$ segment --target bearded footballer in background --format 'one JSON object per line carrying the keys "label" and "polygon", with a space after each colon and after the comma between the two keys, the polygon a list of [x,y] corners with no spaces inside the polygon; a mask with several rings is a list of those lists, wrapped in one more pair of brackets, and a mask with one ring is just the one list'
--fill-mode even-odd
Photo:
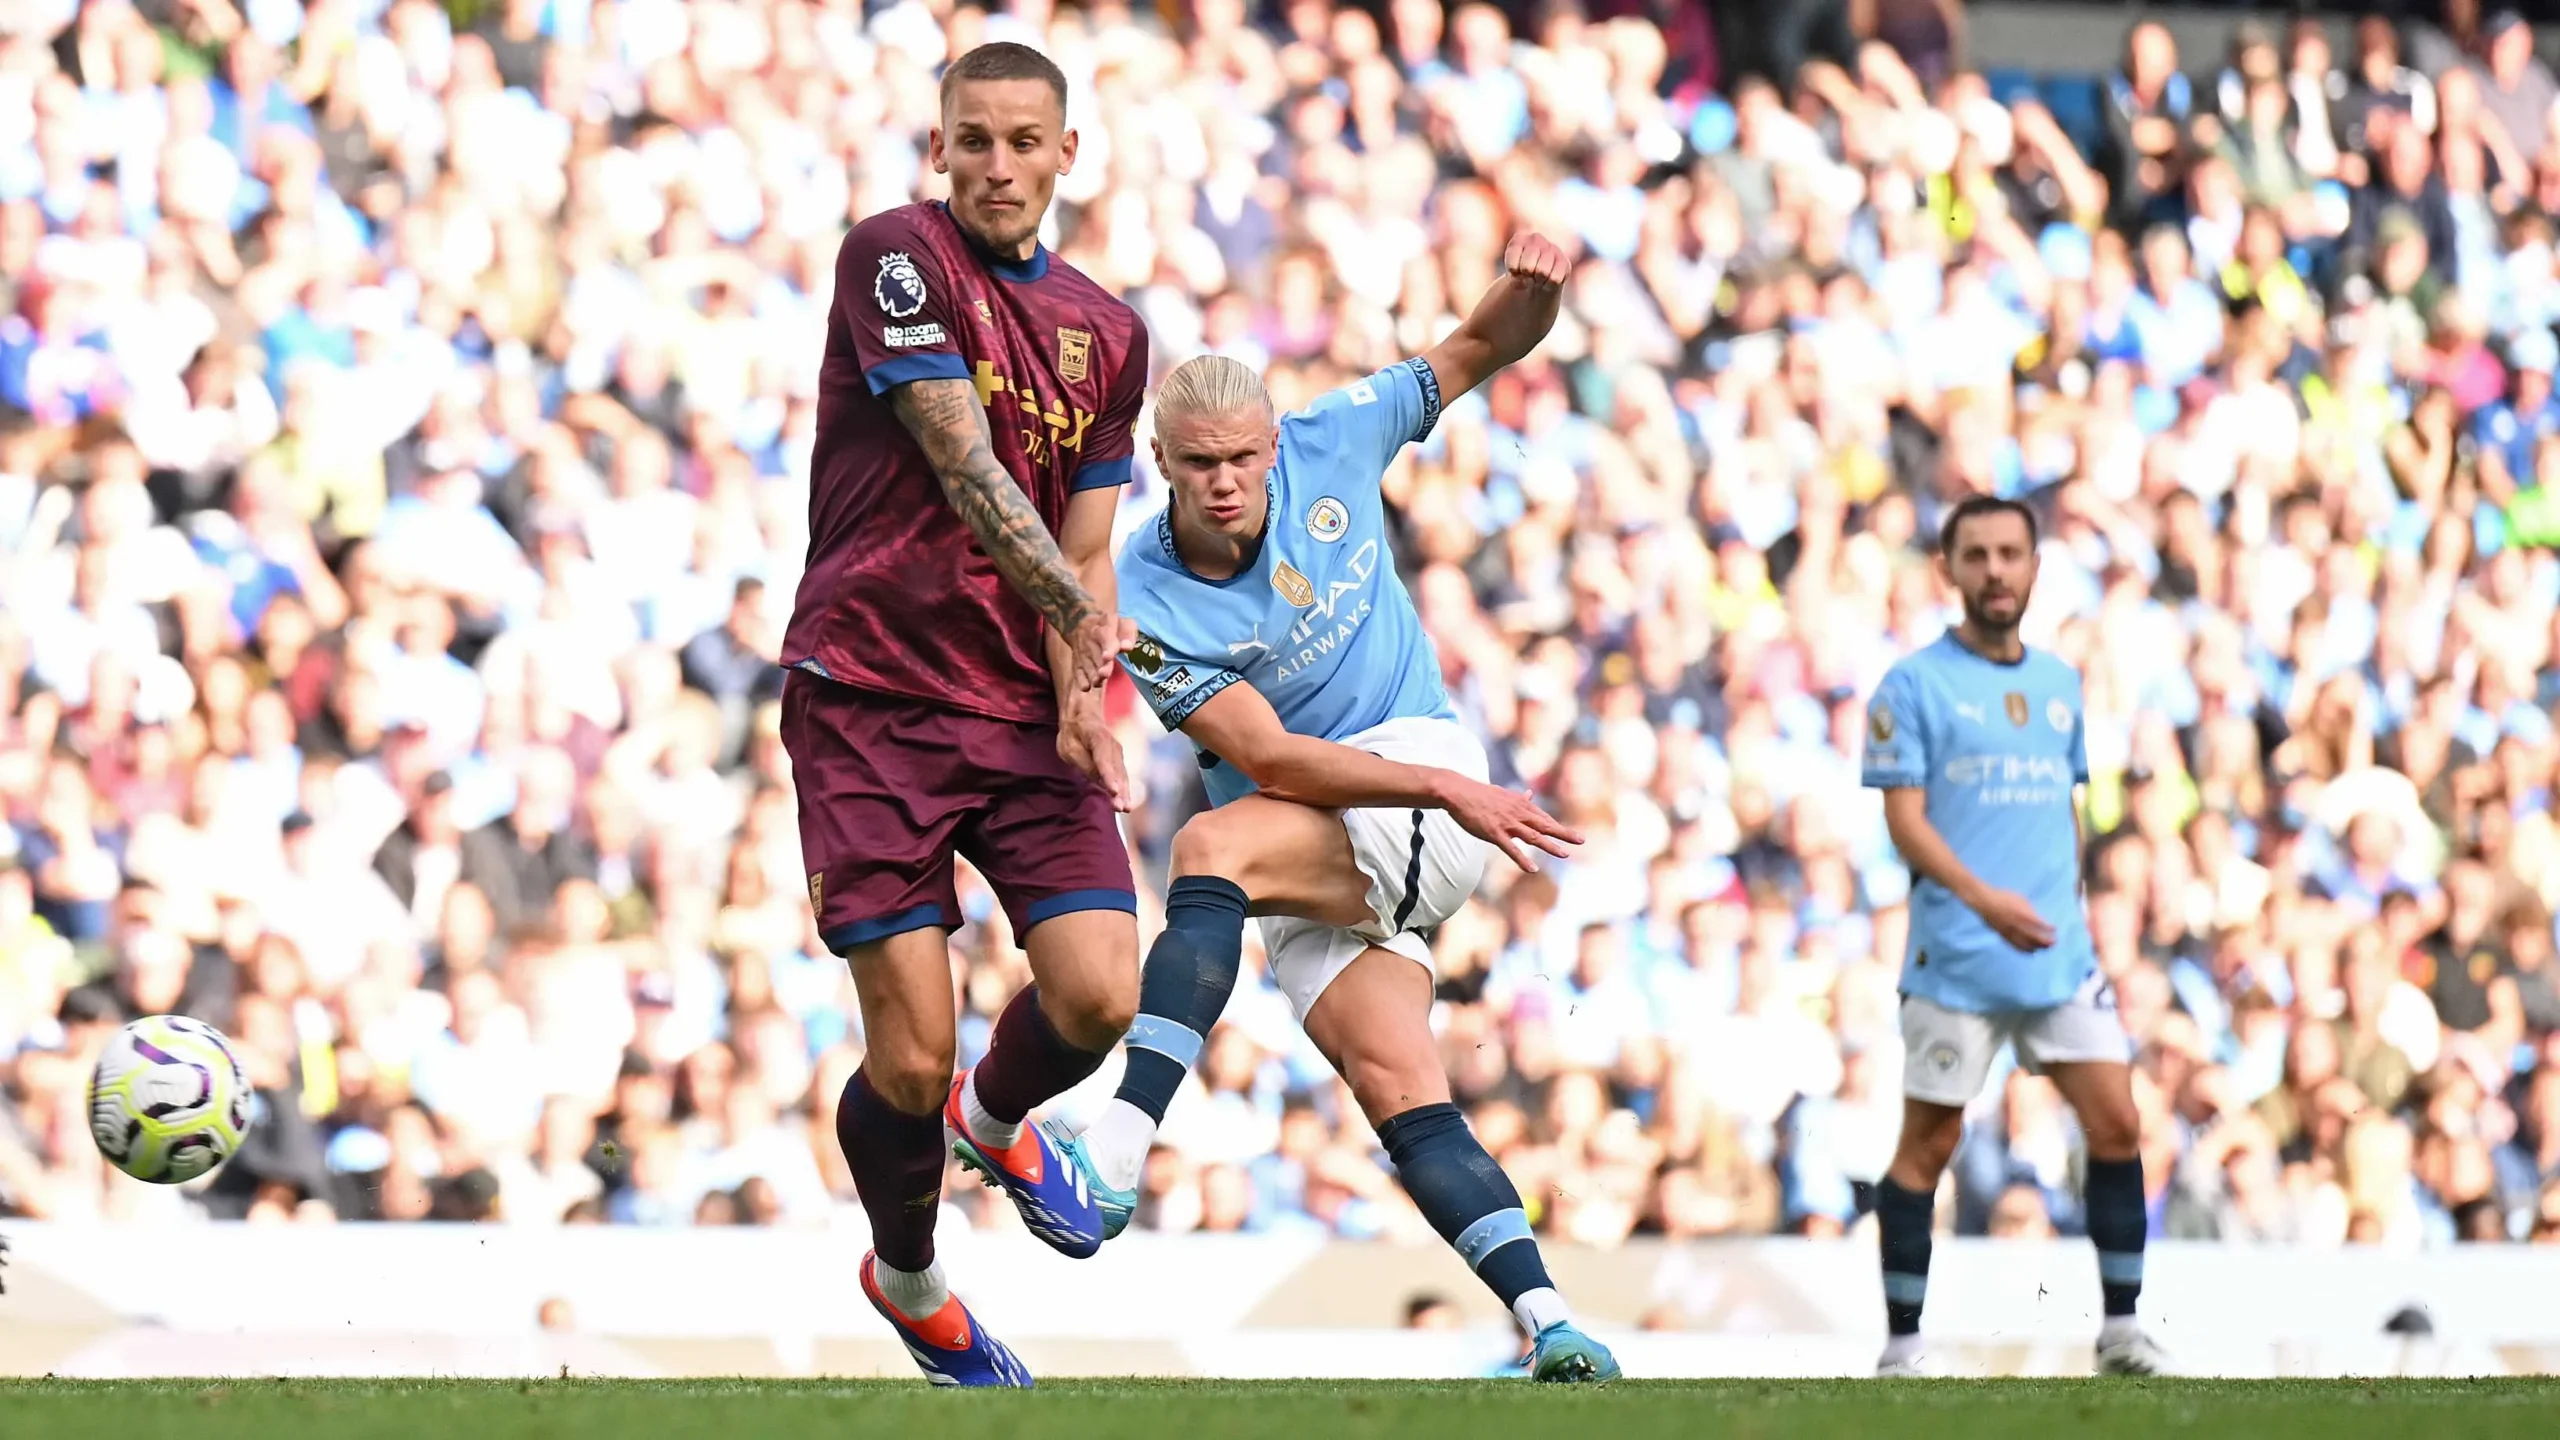
{"label": "bearded footballer in background", "polygon": [[1277,418],[1259,375],[1233,359],[1206,355],[1174,369],[1156,395],[1154,453],[1172,496],[1161,519],[1126,540],[1118,566],[1123,600],[1142,634],[1123,662],[1160,719],[1195,743],[1213,806],[1175,836],[1164,930],[1149,955],[1123,1083],[1110,1107],[1070,1150],[1091,1172],[1112,1230],[1126,1224],[1157,1124],[1234,988],[1247,913],[1260,914],[1273,976],[1313,1040],[1351,1089],[1418,1208],[1535,1339],[1529,1369],[1541,1381],[1604,1381],[1619,1374],[1610,1352],[1583,1333],[1549,1278],[1519,1195],[1453,1104],[1430,1023],[1434,981],[1427,935],[1472,896],[1494,846],[1526,869],[1538,849],[1562,856],[1580,838],[1526,798],[1486,783],[1486,752],[1450,708],[1435,651],[1396,572],[1379,481],[1401,448],[1430,434],[1442,406],[1531,350],[1554,323],[1568,263],[1547,241],[1521,235],[1506,248],[1503,276],[1450,337],[1432,350],[1329,393],[1301,412]]}
{"label": "bearded footballer in background", "polygon": [[1879,1375],[1928,1374],[1919,1339],[1938,1182],[1962,1135],[1964,1115],[2005,1040],[2024,1068],[2050,1078],[2079,1117],[2087,1150],[2086,1225],[2097,1251],[2104,1311],[2096,1364],[2106,1374],[2160,1374],[2166,1360],[2136,1323],[2148,1220],[2130,1071],[2131,1048],[2107,977],[2098,969],[2080,894],[2082,846],[2075,790],[2088,779],[2080,676],[2064,660],[2023,645],[2018,632],[2039,569],[2034,515],[2016,502],[1979,495],[1958,505],[1942,527],[1939,567],[1962,601],[1961,623],[1890,670],[1870,703],[1863,783],[1883,791],[1889,835],[1913,875],[1909,947],[1901,985],[1906,1107],[1897,1153],[1876,1194],[1889,1335]]}
{"label": "bearded footballer in background", "polygon": [[[1126,1029],[1138,991],[1134,886],[1115,812],[1130,804],[1119,748],[1102,719],[1101,687],[1129,631],[1117,618],[1109,543],[1148,368],[1146,333],[1132,310],[1044,249],[1037,237],[1057,179],[1076,159],[1063,74],[1036,50],[999,42],[970,51],[947,67],[929,158],[950,180],[950,201],[889,210],[856,225],[840,250],[818,409],[809,563],[786,639],[782,737],[791,756],[810,895],[827,945],[850,963],[868,1052],[840,1099],[836,1130],[874,1234],[859,1271],[863,1291],[936,1384],[1029,1386],[1028,1371],[951,1296],[932,1245],[947,1146],[1006,1190],[1031,1228],[1068,1253],[1089,1253],[1102,1242],[1100,1211],[1052,1137],[1024,1117],[1092,1072]],[[955,1082],[956,1014],[946,932],[960,924],[953,856],[965,854],[997,893],[1036,978],[1000,1014],[984,1061]]]}

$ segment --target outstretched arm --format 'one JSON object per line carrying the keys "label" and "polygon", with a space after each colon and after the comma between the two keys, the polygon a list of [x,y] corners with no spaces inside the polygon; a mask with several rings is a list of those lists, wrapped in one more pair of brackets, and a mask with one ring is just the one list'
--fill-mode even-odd
{"label": "outstretched arm", "polygon": [[1227,763],[1238,767],[1266,796],[1321,808],[1400,807],[1440,809],[1526,870],[1534,870],[1536,849],[1561,857],[1583,837],[1548,814],[1526,796],[1477,781],[1455,771],[1398,762],[1349,746],[1288,732],[1267,700],[1249,684],[1230,684],[1199,706],[1181,726],[1184,733]]}
{"label": "outstretched arm", "polygon": [[970,380],[934,377],[899,384],[890,393],[891,406],[923,450],[946,497],[1009,584],[1031,604],[1066,643],[1073,658],[1073,687],[1079,691],[1100,688],[1125,643],[1125,629],[1082,583],[1025,492],[994,456],[989,428],[975,387]]}
{"label": "outstretched arm", "polygon": [[1476,387],[1500,369],[1526,356],[1551,329],[1559,313],[1562,286],[1571,269],[1561,249],[1532,232],[1513,236],[1504,253],[1504,272],[1455,331],[1427,353],[1443,404]]}

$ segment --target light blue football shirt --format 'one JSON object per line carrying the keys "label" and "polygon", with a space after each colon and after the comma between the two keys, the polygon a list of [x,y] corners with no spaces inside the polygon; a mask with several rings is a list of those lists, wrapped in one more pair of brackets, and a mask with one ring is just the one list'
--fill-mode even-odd
{"label": "light blue football shirt", "polygon": [[1946,888],[1914,876],[1911,930],[1901,990],[1955,1011],[1985,1013],[2052,1008],[2069,1000],[2096,967],[2083,906],[2072,791],[2088,779],[2080,678],[2072,667],[2049,653],[2031,649],[2015,664],[1996,663],[1967,648],[1951,632],[1892,666],[1870,703],[1863,781],[1868,788],[1924,788],[1927,817],[1961,862],[1985,883],[2025,896],[2056,933],[2055,944],[2032,955],[2010,946]]}
{"label": "light blue football shirt", "polygon": [[[1231,578],[1216,581],[1191,573],[1175,550],[1170,511],[1128,537],[1116,562],[1121,612],[1136,622],[1141,638],[1122,663],[1168,729],[1179,729],[1201,705],[1233,683],[1249,683],[1266,698],[1290,732],[1338,742],[1395,718],[1454,718],[1433,647],[1394,565],[1380,489],[1381,476],[1401,446],[1427,436],[1439,416],[1438,385],[1427,361],[1416,357],[1338,389],[1280,420],[1276,460],[1269,474],[1266,536],[1253,561]],[[1252,781],[1203,751],[1206,790],[1214,806],[1253,792]]]}

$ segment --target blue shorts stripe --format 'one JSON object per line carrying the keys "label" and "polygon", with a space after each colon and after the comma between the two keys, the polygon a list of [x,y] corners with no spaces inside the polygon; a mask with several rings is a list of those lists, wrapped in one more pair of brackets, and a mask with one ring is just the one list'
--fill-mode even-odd
{"label": "blue shorts stripe", "polygon": [[1137,909],[1134,893],[1124,890],[1096,888],[1068,891],[1033,902],[1023,910],[1023,926],[1025,930],[1046,920],[1064,914],[1083,911],[1114,910],[1134,915]]}
{"label": "blue shorts stripe", "polygon": [[2128,1252],[2112,1252],[2100,1250],[2096,1256],[2102,1284],[2141,1284],[2144,1278],[2144,1253],[2140,1251]]}
{"label": "blue shorts stripe", "polygon": [[1899,1305],[1919,1305],[1925,1303],[1927,1276],[1923,1274],[1912,1274],[1887,1271],[1883,1273],[1883,1289],[1888,1303]]}
{"label": "blue shorts stripe", "polygon": [[1203,1037],[1188,1027],[1165,1017],[1139,1013],[1126,1033],[1126,1043],[1132,1049],[1145,1049],[1165,1056],[1187,1069],[1194,1065],[1203,1046]]}
{"label": "blue shorts stripe", "polygon": [[867,368],[864,373],[865,384],[874,395],[880,395],[897,386],[923,379],[970,379],[970,371],[962,357],[955,353],[927,352],[897,357]]}
{"label": "blue shorts stripe", "polygon": [[842,956],[853,948],[903,933],[932,926],[956,928],[957,922],[946,915],[941,906],[927,903],[896,914],[847,923],[823,933],[822,940],[832,953]]}
{"label": "blue shorts stripe", "polygon": [[1515,1207],[1498,1211],[1480,1218],[1461,1232],[1454,1244],[1456,1249],[1472,1268],[1480,1269],[1486,1257],[1508,1243],[1532,1239],[1531,1227],[1523,1209]]}

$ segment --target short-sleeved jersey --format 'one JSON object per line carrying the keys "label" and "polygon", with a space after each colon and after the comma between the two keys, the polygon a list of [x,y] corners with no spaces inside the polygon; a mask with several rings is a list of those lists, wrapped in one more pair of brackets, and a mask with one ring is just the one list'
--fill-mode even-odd
{"label": "short-sleeved jersey", "polygon": [[2032,648],[2014,665],[1992,661],[1967,648],[1951,632],[1892,666],[1870,703],[1863,780],[1868,788],[1925,790],[1926,816],[1960,862],[1985,883],[2026,897],[2055,932],[2055,943],[2039,953],[2022,952],[2004,941],[1950,891],[1924,878],[1915,882],[1903,992],[1964,1013],[1990,1013],[2051,1008],[2069,1000],[2095,968],[2094,952],[2082,904],[2073,788],[2088,779],[2080,679],[2069,664]]}
{"label": "short-sleeved jersey", "polygon": [[995,455],[1055,532],[1076,490],[1126,484],[1148,365],[1147,333],[1133,309],[1042,249],[1026,262],[1001,261],[974,244],[940,204],[916,204],[876,214],[855,227],[840,247],[820,387],[811,481],[809,554],[782,660],[844,684],[1001,719],[1054,725],[1057,714],[1039,614],[1011,589],[947,500],[919,445],[890,406],[889,391],[928,378],[969,379],[986,406]]}
{"label": "short-sleeved jersey", "polygon": [[[1396,569],[1388,540],[1379,479],[1401,446],[1428,435],[1439,414],[1438,382],[1426,361],[1415,358],[1333,391],[1280,421],[1276,458],[1267,479],[1268,515],[1263,543],[1251,563],[1229,579],[1211,580],[1190,572],[1175,550],[1170,511],[1126,539],[1118,561],[1121,612],[1137,622],[1141,639],[1122,660],[1141,693],[1168,728],[1178,729],[1208,700],[1235,682],[1254,685],[1290,732],[1338,741],[1396,718],[1453,718],[1437,656]],[[1212,805],[1223,805],[1255,789],[1248,777],[1204,751],[1200,756]]]}

